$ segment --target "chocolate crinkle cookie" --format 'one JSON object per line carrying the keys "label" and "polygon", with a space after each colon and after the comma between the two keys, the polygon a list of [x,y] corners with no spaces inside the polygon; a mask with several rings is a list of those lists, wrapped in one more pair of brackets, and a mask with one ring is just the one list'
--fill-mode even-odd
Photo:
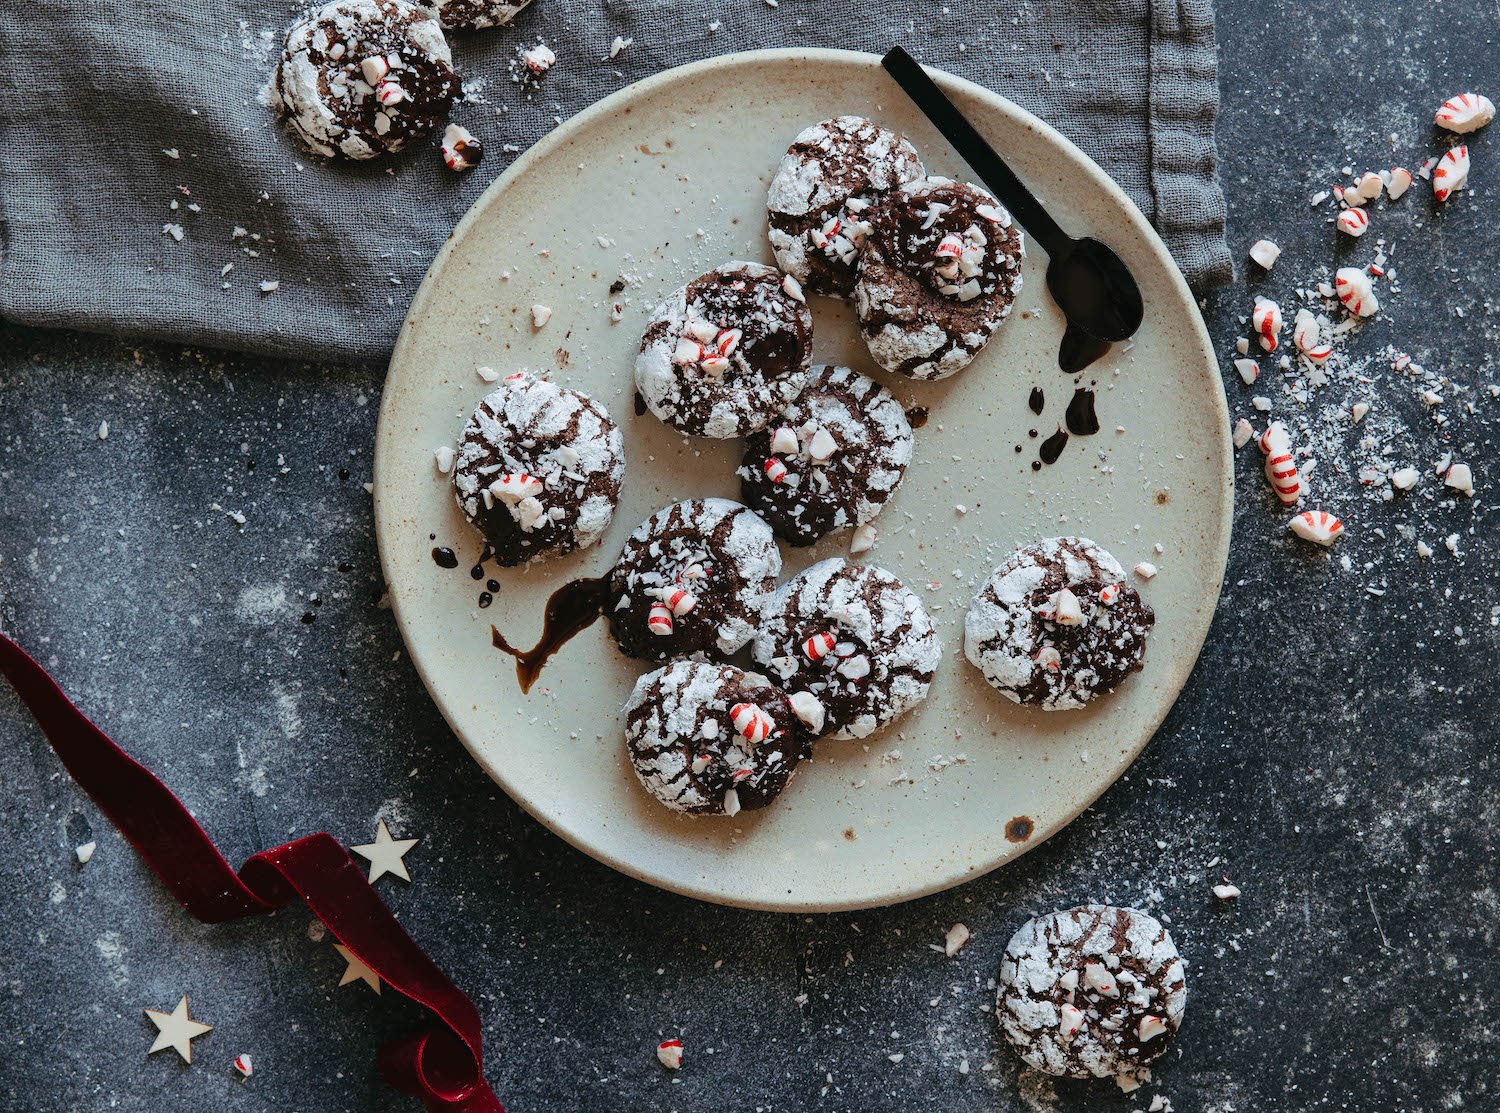
{"label": "chocolate crinkle cookie", "polygon": [[927,696],[942,650],[931,620],[918,598],[888,571],[833,558],[814,565],[779,588],[765,607],[765,617],[752,645],[754,660],[789,694],[795,711],[813,735],[841,738],[864,738],[912,708]]}
{"label": "chocolate crinkle cookie", "polygon": [[435,0],[433,6],[443,27],[466,30],[475,30],[506,25],[530,4],[532,0]]}
{"label": "chocolate crinkle cookie", "polygon": [[653,514],[629,536],[610,575],[609,596],[604,608],[612,634],[623,652],[632,657],[655,660],[700,653],[715,656],[734,654],[751,639],[781,569],[781,557],[769,526],[746,506],[722,498],[705,498],[676,503]]}
{"label": "chocolate crinkle cookie", "polygon": [[948,378],[969,364],[1009,314],[1021,287],[1022,238],[1008,213],[993,196],[978,187],[939,177],[929,177],[900,186],[869,214],[871,229],[861,256],[854,303],[862,333],[872,356],[883,368],[918,380]]}
{"label": "chocolate crinkle cookie", "polygon": [[1187,996],[1183,963],[1166,927],[1144,911],[1105,905],[1086,905],[1031,919],[1009,940],[999,968],[996,1012],[1002,1031],[1029,1065],[1048,1074],[1080,1078],[1113,1077],[1128,1089],[1143,1080],[1146,1066],[1165,1052],[1182,1021]]}
{"label": "chocolate crinkle cookie", "polygon": [[924,168],[914,147],[899,134],[859,116],[848,115],[815,124],[799,133],[782,159],[768,191],[769,239],[779,266],[798,281],[807,291],[847,298],[853,293],[859,255],[870,228],[867,211],[893,188],[924,175]]}
{"label": "chocolate crinkle cookie", "polygon": [[662,421],[688,435],[730,439],[758,430],[803,390],[810,362],[813,321],[799,288],[777,269],[756,263],[732,261],[703,275],[670,294],[652,313],[635,366],[636,387],[648,408]]}
{"label": "chocolate crinkle cookie", "polygon": [[364,160],[401,149],[407,142],[424,136],[445,121],[460,87],[443,30],[429,9],[403,0],[336,0],[301,17],[288,31],[283,55],[274,76],[271,92],[296,134],[316,153]]}
{"label": "chocolate crinkle cookie", "polygon": [[510,566],[536,559],[560,555],[598,543],[610,523],[619,497],[625,466],[622,435],[602,404],[585,394],[521,372],[506,377],[498,388],[481,401],[463,430],[453,467],[455,495],[464,514],[483,531],[499,564]]}
{"label": "chocolate crinkle cookie", "polygon": [[808,752],[807,740],[784,692],[762,678],[733,666],[700,661],[678,660],[640,678],[625,706],[625,735],[632,764],[643,786],[664,805],[681,812],[735,816],[739,811],[763,808],[777,797]]}
{"label": "chocolate crinkle cookie", "polygon": [[869,378],[844,367],[815,367],[807,389],[765,429],[749,437],[739,474],[743,501],[763,516],[775,532],[794,546],[808,546],[833,531],[863,524],[877,516],[902,480],[913,453],[913,434],[904,410],[892,394]]}
{"label": "chocolate crinkle cookie", "polygon": [[1045,711],[1081,708],[1096,695],[1108,693],[1141,666],[1147,636],[1156,618],[1153,610],[1124,580],[1124,570],[1112,555],[1085,537],[1050,538],[1017,551],[992,574],[969,608],[965,622],[965,653],[992,686],[1017,703],[1040,705]]}

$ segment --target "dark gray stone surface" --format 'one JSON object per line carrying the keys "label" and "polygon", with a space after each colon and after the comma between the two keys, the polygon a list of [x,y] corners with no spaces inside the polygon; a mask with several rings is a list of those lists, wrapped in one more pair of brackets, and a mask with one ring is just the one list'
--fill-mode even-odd
{"label": "dark gray stone surface", "polygon": [[[1480,490],[1473,500],[1441,499],[1430,476],[1413,496],[1386,503],[1359,488],[1354,434],[1319,418],[1314,493],[1351,527],[1331,560],[1285,539],[1253,449],[1241,451],[1236,533],[1220,612],[1198,668],[1153,745],[1093,810],[1017,864],[954,891],[888,910],[816,917],[751,914],[697,904],[629,881],[560,843],[480,776],[407,667],[381,589],[366,491],[381,370],[303,366],[19,329],[0,329],[0,623],[49,666],[78,703],[185,798],[231,860],[319,828],[360,843],[384,815],[398,835],[424,836],[409,858],[414,884],[379,883],[404,923],[481,1008],[491,1081],[513,1110],[1143,1110],[1158,1091],[1181,1113],[1262,1110],[1491,1110],[1500,1105],[1494,1069],[1497,1042],[1496,673],[1500,609],[1493,513],[1496,362],[1496,139],[1473,140],[1475,192],[1435,215],[1424,185],[1378,217],[1370,238],[1342,252],[1368,259],[1376,233],[1390,236],[1400,281],[1385,318],[1348,343],[1351,360],[1394,344],[1451,379],[1435,412],[1378,357],[1365,384],[1340,378],[1317,392],[1310,412],[1364,398],[1392,455],[1425,467],[1449,449],[1473,464]],[[0,1030],[0,1108],[7,1110],[391,1110],[416,1108],[374,1077],[376,1045],[420,1022],[415,1006],[336,983],[343,964],[300,909],[210,929],[186,918],[68,777],[9,692],[0,693],[0,733],[8,759],[1,798]],[[1223,162],[1233,252],[1268,234],[1286,249],[1275,272],[1249,285],[1283,298],[1335,256],[1334,231],[1306,201],[1346,164],[1368,169],[1437,145],[1426,123],[1438,101],[1460,89],[1500,90],[1492,5],[1363,6],[1239,3],[1222,6]],[[1025,1073],[994,1031],[987,983],[1004,940],[1029,914],[1088,899],[1135,903],[1164,914],[1191,967],[1187,1021],[1151,1088],[1131,1096]],[[184,990],[215,1032],[197,1042],[195,1066],[144,1053],[153,1033],[141,1009],[171,1006]],[[1227,360],[1252,290],[1242,283],[1207,300],[1209,327]],[[673,1078],[655,1063],[654,1043],[680,1031],[689,1063]],[[975,941],[953,961],[929,949],[955,920],[970,925]],[[1219,906],[1207,889],[1225,871],[1245,889],[1237,905]],[[1232,413],[1249,413],[1248,391],[1227,372]],[[250,1052],[257,1075],[237,1084],[229,1061]],[[72,847],[97,839],[95,860],[79,869]],[[1258,389],[1285,398],[1273,368]]]}

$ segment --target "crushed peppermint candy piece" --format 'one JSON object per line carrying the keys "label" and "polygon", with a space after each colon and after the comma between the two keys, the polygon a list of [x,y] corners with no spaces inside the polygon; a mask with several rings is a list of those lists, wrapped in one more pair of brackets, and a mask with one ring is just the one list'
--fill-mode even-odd
{"label": "crushed peppermint candy piece", "polygon": [[819,734],[823,729],[826,717],[826,710],[823,704],[817,697],[806,691],[799,691],[791,694],[789,700],[792,710],[813,734]]}
{"label": "crushed peppermint candy piece", "polygon": [[1079,1033],[1082,1029],[1085,1022],[1085,1013],[1072,1004],[1064,1003],[1059,1009],[1059,1029],[1066,1036],[1070,1037]]}
{"label": "crushed peppermint candy piece", "polygon": [[1363,208],[1350,208],[1339,212],[1336,222],[1338,229],[1349,236],[1357,238],[1363,235],[1369,226],[1369,217]]}
{"label": "crushed peppermint candy piece", "polygon": [[657,1056],[662,1065],[671,1070],[677,1070],[682,1066],[684,1048],[681,1039],[672,1038],[663,1041],[658,1045]]}
{"label": "crushed peppermint candy piece", "polygon": [[670,609],[674,616],[682,616],[692,611],[697,604],[697,597],[685,589],[680,587],[662,588],[660,601]]}
{"label": "crushed peppermint candy piece", "polygon": [[788,274],[783,277],[782,287],[785,293],[794,300],[800,303],[805,303],[805,297],[800,282],[793,276]]}
{"label": "crushed peppermint candy piece", "polygon": [[1084,968],[1082,982],[1085,988],[1101,997],[1116,998],[1120,997],[1120,991],[1115,979],[1108,969],[1101,963],[1087,963]]}
{"label": "crushed peppermint candy piece", "polygon": [[456,457],[454,450],[448,446],[442,446],[434,450],[434,463],[439,474],[446,475],[452,473]]}
{"label": "crushed peppermint candy piece", "polygon": [[1305,308],[1299,308],[1294,321],[1293,336],[1294,346],[1313,364],[1321,366],[1329,359],[1333,352],[1332,343],[1322,341],[1319,323],[1314,314]]}
{"label": "crushed peppermint candy piece", "polygon": [[512,507],[518,505],[520,501],[539,494],[544,490],[543,480],[525,473],[503,473],[487,487],[493,497]]}
{"label": "crushed peppermint candy piece", "polygon": [[660,636],[667,636],[673,633],[673,623],[671,610],[665,603],[658,601],[650,607],[647,624],[650,631],[654,634]]}
{"label": "crushed peppermint candy piece", "polygon": [[1361,202],[1377,199],[1380,195],[1385,184],[1380,174],[1373,172],[1366,172],[1357,178],[1350,190]]}
{"label": "crushed peppermint candy piece", "polygon": [[790,427],[782,426],[775,429],[770,442],[770,451],[775,454],[785,455],[796,454],[801,449],[795,432]]}
{"label": "crushed peppermint candy piece", "polygon": [[539,330],[545,326],[548,322],[553,313],[552,307],[540,304],[534,304],[531,308],[531,316],[533,327]]}
{"label": "crushed peppermint candy piece", "polygon": [[442,136],[441,151],[444,162],[448,169],[457,173],[470,170],[479,164],[483,156],[483,145],[469,130],[457,124],[449,123],[446,127]]}
{"label": "crushed peppermint candy piece", "polygon": [[1061,668],[1061,654],[1054,646],[1044,645],[1037,650],[1033,658],[1040,667],[1050,670],[1055,671]]}
{"label": "crushed peppermint candy piece", "polygon": [[1168,1029],[1167,1023],[1163,1018],[1149,1014],[1142,1017],[1138,1025],[1137,1038],[1139,1042],[1143,1044],[1166,1033]]}
{"label": "crushed peppermint candy piece", "polygon": [[557,62],[557,57],[554,51],[543,42],[539,41],[534,45],[521,51],[520,56],[522,61],[528,70],[535,75],[542,75],[552,68]]}
{"label": "crushed peppermint candy piece", "polygon": [[786,465],[778,458],[774,456],[765,461],[763,468],[766,474],[773,484],[782,483],[787,473]]}
{"label": "crushed peppermint candy piece", "polygon": [[1456,191],[1460,190],[1466,185],[1470,169],[1470,158],[1466,144],[1450,148],[1440,159],[1432,175],[1433,191],[1434,198],[1440,202],[1446,202]]}
{"label": "crushed peppermint candy piece", "polygon": [[809,660],[816,661],[821,659],[834,649],[837,642],[835,635],[829,631],[824,631],[809,638],[803,643],[802,650]]}
{"label": "crushed peppermint candy piece", "polygon": [[1461,93],[1445,101],[1435,113],[1434,123],[1454,133],[1467,134],[1486,126],[1494,119],[1496,110],[1493,102],[1482,94]]}
{"label": "crushed peppermint candy piece", "polygon": [[486,366],[476,366],[476,375],[484,382],[490,383],[498,380],[499,374],[494,368]]}
{"label": "crushed peppermint candy piece", "polygon": [[1468,463],[1454,462],[1447,470],[1444,481],[1445,485],[1468,497],[1472,497],[1475,492],[1473,481],[1472,471]]}
{"label": "crushed peppermint candy piece", "polygon": [[1270,270],[1279,257],[1281,250],[1277,244],[1270,240],[1262,238],[1254,242],[1250,247],[1248,252],[1250,259],[1266,270]]}
{"label": "crushed peppermint candy piece", "polygon": [[1236,370],[1246,385],[1251,385],[1257,381],[1261,372],[1259,363],[1253,359],[1242,357],[1233,361]]}
{"label": "crushed peppermint candy piece", "polygon": [[952,958],[972,940],[972,932],[963,923],[954,923],[945,934],[944,947],[945,956]]}
{"label": "crushed peppermint candy piece", "polygon": [[738,814],[741,809],[738,793],[733,787],[725,791],[723,802],[723,807],[724,815],[728,817],[732,817]]}
{"label": "crushed peppermint candy piece", "polygon": [[1270,423],[1259,439],[1259,447],[1266,456],[1265,471],[1267,479],[1280,501],[1285,505],[1294,505],[1302,496],[1301,482],[1293,454],[1290,436],[1284,424],[1278,421]]}
{"label": "crushed peppermint candy piece", "polygon": [[1241,889],[1226,880],[1222,883],[1213,885],[1211,890],[1214,896],[1218,899],[1227,901],[1237,899],[1241,894]]}
{"label": "crushed peppermint candy piece", "polygon": [[378,103],[384,107],[393,107],[408,99],[407,91],[395,80],[384,80],[376,87],[375,94]]}
{"label": "crushed peppermint candy piece", "polygon": [[837,667],[837,672],[850,680],[862,680],[871,673],[871,663],[869,657],[863,654],[858,654],[844,658]]}
{"label": "crushed peppermint candy piece", "polygon": [[1243,448],[1254,436],[1253,428],[1248,420],[1241,418],[1235,422],[1232,433],[1232,441],[1236,449]]}
{"label": "crushed peppermint candy piece", "polygon": [[868,551],[873,548],[878,536],[878,530],[873,524],[867,522],[860,525],[853,531],[849,551],[850,555],[856,555]]}
{"label": "crushed peppermint candy piece", "polygon": [[633,44],[633,38],[627,37],[616,36],[611,45],[608,55],[608,60],[614,60],[627,48]]}
{"label": "crushed peppermint candy piece", "polygon": [[1353,424],[1359,424],[1370,411],[1370,407],[1367,403],[1361,402],[1356,402],[1351,407],[1351,418]]}
{"label": "crushed peppermint candy piece", "polygon": [[1080,602],[1075,594],[1069,589],[1065,587],[1053,593],[1048,599],[1045,616],[1059,625],[1066,626],[1076,626],[1084,624],[1084,617]]}
{"label": "crushed peppermint candy piece", "polygon": [[1135,565],[1133,570],[1137,576],[1144,580],[1149,580],[1153,578],[1158,574],[1158,567],[1151,562],[1143,561]]}
{"label": "crushed peppermint candy piece", "polygon": [[1405,466],[1391,473],[1389,479],[1392,487],[1400,491],[1407,491],[1413,489],[1420,480],[1420,473],[1415,467]]}
{"label": "crushed peppermint candy piece", "polygon": [[825,462],[833,456],[837,449],[837,444],[832,435],[825,427],[819,426],[815,431],[810,439],[808,446],[808,455],[815,462],[821,463]]}
{"label": "crushed peppermint candy piece", "polygon": [[1124,587],[1123,583],[1116,583],[1103,586],[1098,593],[1098,598],[1103,605],[1112,606],[1116,603]]}
{"label": "crushed peppermint candy piece", "polygon": [[89,863],[96,852],[97,846],[96,842],[91,841],[80,845],[75,848],[75,857],[80,865],[85,865]]}
{"label": "crushed peppermint candy piece", "polygon": [[1305,511],[1293,517],[1288,527],[1297,537],[1326,547],[1331,545],[1344,533],[1344,526],[1337,517],[1323,510]]}
{"label": "crushed peppermint candy piece", "polygon": [[365,81],[372,87],[376,86],[389,74],[390,66],[386,58],[381,55],[374,55],[361,61],[360,68]]}
{"label": "crushed peppermint candy piece", "polygon": [[1335,277],[1335,287],[1337,298],[1349,312],[1361,317],[1370,317],[1379,310],[1379,302],[1373,291],[1373,286],[1369,275],[1362,268],[1338,268]]}
{"label": "crushed peppermint candy piece", "polygon": [[773,730],[774,724],[769,714],[755,703],[738,703],[731,708],[731,721],[736,731],[751,744],[757,744],[769,737]]}
{"label": "crushed peppermint candy piece", "polygon": [[1386,185],[1386,191],[1388,199],[1394,201],[1403,195],[1409,188],[1413,179],[1412,173],[1407,169],[1400,167],[1394,167],[1389,172],[1389,179]]}
{"label": "crushed peppermint candy piece", "polygon": [[1276,350],[1278,337],[1283,325],[1283,316],[1279,304],[1263,297],[1257,297],[1251,318],[1252,326],[1258,337],[1262,349],[1268,352]]}
{"label": "crushed peppermint candy piece", "polygon": [[242,1079],[247,1079],[252,1075],[254,1070],[252,1060],[250,1054],[240,1054],[233,1061],[233,1067]]}

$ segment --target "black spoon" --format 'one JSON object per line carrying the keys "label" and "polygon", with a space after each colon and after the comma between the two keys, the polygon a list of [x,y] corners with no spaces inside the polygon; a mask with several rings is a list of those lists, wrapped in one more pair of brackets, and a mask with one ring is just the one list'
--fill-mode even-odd
{"label": "black spoon", "polygon": [[914,59],[898,45],[883,56],[884,68],[1049,256],[1046,285],[1068,322],[1058,356],[1062,371],[1079,372],[1106,353],[1111,343],[1127,339],[1141,327],[1144,310],[1140,290],[1125,264],[1112,249],[1092,237],[1074,238],[1066,233]]}

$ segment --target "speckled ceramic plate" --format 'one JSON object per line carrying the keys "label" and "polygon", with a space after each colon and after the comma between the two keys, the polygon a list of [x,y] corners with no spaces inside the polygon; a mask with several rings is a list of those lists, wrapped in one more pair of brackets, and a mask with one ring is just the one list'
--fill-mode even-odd
{"label": "speckled ceramic plate", "polygon": [[[562,125],[507,169],[459,224],[418,291],[389,368],[377,434],[375,506],[381,556],[398,624],[428,691],[479,764],[537,819],[580,848],[630,875],[671,890],[726,904],[782,910],[837,910],[895,902],[949,887],[1005,863],[1065,826],[1121,774],[1149,740],[1188,677],[1211,621],[1225,564],[1233,494],[1226,407],[1209,340],[1189,291],[1148,222],[1100,169],[1051,128],[994,93],[945,75],[938,81],[1070,228],[1105,238],[1125,259],[1142,285],[1147,318],[1133,345],[1093,367],[1102,433],[1070,441],[1058,464],[1033,470],[1039,439],[1058,427],[1074,384],[1055,367],[1062,320],[1044,291],[1045,255],[1032,252],[1016,312],[969,369],[940,384],[916,384],[877,373],[907,405],[930,408],[907,479],[879,520],[880,544],[862,559],[888,567],[922,595],[939,626],[946,654],[928,701],[905,719],[865,742],[824,742],[774,807],[728,820],[671,814],[641,790],[625,758],[618,711],[643,667],[616,652],[601,622],[566,645],[524,696],[510,658],[491,648],[491,622],[519,646],[535,640],[549,592],[571,578],[605,572],[631,528],[660,506],[687,496],[737,496],[738,442],[688,441],[633,409],[632,363],[646,315],[659,296],[728,257],[772,261],[765,240],[765,188],[783,150],[802,126],[843,112],[867,115],[910,135],[932,172],[965,177],[964,166],[868,55],[817,49],[736,54],[669,71],[619,92]],[[624,428],[628,462],[622,505],[601,548],[526,569],[490,573],[502,585],[487,609],[469,572],[481,548],[433,464],[434,448],[451,443],[485,388],[478,365],[544,371],[601,399]],[[1150,559],[1161,573],[1141,589],[1159,615],[1142,672],[1087,711],[1049,714],[1009,704],[962,657],[962,620],[973,591],[1018,543],[1075,531],[1096,538],[1128,566]],[[814,298],[816,359],[872,370],[846,306]],[[808,550],[785,550],[787,574],[847,549],[847,532]],[[623,320],[610,323],[611,284],[625,277]],[[456,549],[458,569],[437,566],[434,545]],[[530,326],[533,303],[555,310],[542,330]],[[1034,385],[1047,394],[1042,418],[1026,406]]]}

